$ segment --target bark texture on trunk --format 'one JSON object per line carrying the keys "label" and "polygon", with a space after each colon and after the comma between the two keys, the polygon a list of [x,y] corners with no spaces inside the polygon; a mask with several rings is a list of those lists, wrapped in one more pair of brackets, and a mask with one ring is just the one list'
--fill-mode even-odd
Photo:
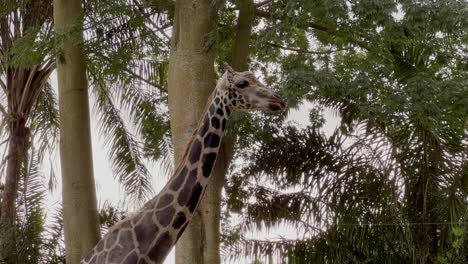
{"label": "bark texture on trunk", "polygon": [[[227,173],[234,154],[234,147],[236,140],[236,136],[228,133],[222,141],[219,154],[211,175],[212,178],[206,190],[205,195],[199,209],[201,216],[201,232],[203,233],[206,245],[202,248],[203,252],[198,252],[204,256],[205,263],[210,263],[217,264],[221,263],[220,250],[220,232],[221,208],[222,190],[224,186]],[[250,53],[249,49],[252,25],[254,13],[252,0],[242,0],[237,3],[240,10],[239,14],[234,46],[233,46],[231,66],[238,71],[244,71],[248,70],[248,57]]]}
{"label": "bark texture on trunk", "polygon": [[23,118],[19,118],[9,122],[9,134],[10,136],[8,148],[8,154],[6,176],[3,196],[2,201],[1,215],[2,223],[10,225],[13,224],[16,218],[16,198],[21,167],[26,154],[30,135],[29,130],[26,126],[26,120]]}
{"label": "bark texture on trunk", "polygon": [[30,113],[38,98],[42,88],[47,81],[50,74],[56,65],[50,61],[40,66],[33,66],[29,69],[22,69],[6,67],[6,84],[9,121],[8,119],[9,138],[8,145],[7,168],[5,178],[5,185],[2,202],[0,210],[0,222],[4,224],[13,224],[16,218],[16,201],[18,185],[18,180],[20,176],[22,163],[26,156],[29,148],[30,134],[30,130],[27,125]]}
{"label": "bark texture on trunk", "polygon": [[[185,146],[196,126],[208,98],[215,86],[214,63],[214,54],[212,49],[207,48],[207,36],[213,30],[214,20],[210,15],[210,0],[191,1],[187,0],[176,0],[175,21],[172,42],[172,49],[170,57],[169,76],[169,107],[171,118],[171,128],[175,151],[176,164],[181,159]],[[219,251],[216,247],[219,245],[219,241],[214,241],[206,237],[207,232],[216,228],[210,225],[217,224],[204,220],[207,218],[216,217],[217,212],[210,210],[210,198],[209,190],[215,182],[219,180],[216,176],[212,174],[205,197],[202,201],[200,206],[195,213],[192,221],[176,245],[176,263],[191,263],[195,264],[210,263],[216,264],[220,262]],[[209,219],[212,221],[217,219]]]}
{"label": "bark texture on trunk", "polygon": [[[59,95],[60,129],[60,154],[61,160],[64,224],[66,251],[66,262],[72,264],[78,264],[81,257],[87,253],[99,240],[98,220],[93,170],[89,111],[85,56],[82,46],[82,26],[81,22],[82,14],[81,0],[54,0],[54,20],[56,32],[65,34],[66,39],[62,42],[60,55],[57,60]],[[73,37],[68,36],[73,33]]]}
{"label": "bark texture on trunk", "polygon": [[[194,130],[208,97],[215,85],[215,80],[213,72],[214,55],[212,50],[206,50],[206,37],[215,23],[209,14],[209,1],[205,0],[193,1],[182,0],[176,2],[176,12],[169,72],[169,107],[171,118],[171,128],[175,151],[176,163],[182,157],[184,146]],[[227,136],[223,141],[219,154],[203,199],[190,224],[176,246],[176,264],[188,263],[201,264],[205,263],[216,264],[221,263],[220,252],[220,230],[221,194],[229,164],[232,158],[235,138]],[[243,0],[239,2],[241,6],[235,45],[233,50],[232,66],[239,71],[248,70],[248,63],[249,47],[253,17],[254,16],[252,0]]]}
{"label": "bark texture on trunk", "polygon": [[250,53],[250,42],[252,31],[252,25],[255,17],[254,14],[255,9],[254,5],[253,0],[237,0],[236,3],[239,10],[239,14],[237,22],[236,34],[232,52],[232,67],[237,71],[244,71],[248,70],[248,60]]}

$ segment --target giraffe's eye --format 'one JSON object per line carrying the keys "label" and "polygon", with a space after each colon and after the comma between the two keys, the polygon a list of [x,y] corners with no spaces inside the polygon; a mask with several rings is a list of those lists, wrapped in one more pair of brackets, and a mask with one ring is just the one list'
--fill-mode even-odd
{"label": "giraffe's eye", "polygon": [[248,86],[249,84],[249,82],[245,80],[243,80],[239,81],[236,85],[236,87],[240,88],[244,88]]}

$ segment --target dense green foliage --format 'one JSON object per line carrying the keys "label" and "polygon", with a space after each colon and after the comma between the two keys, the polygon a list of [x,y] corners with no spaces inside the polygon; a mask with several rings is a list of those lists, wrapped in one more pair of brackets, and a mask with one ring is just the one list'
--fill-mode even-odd
{"label": "dense green foliage", "polygon": [[[374,263],[433,262],[463,263],[467,257],[466,238],[468,210],[467,138],[468,110],[467,67],[467,48],[468,4],[463,1],[278,1],[259,12],[265,25],[257,31],[257,60],[276,66],[271,81],[280,88],[293,107],[303,100],[312,103],[311,126],[300,129],[285,123],[281,128],[264,122],[274,134],[259,132],[244,138],[243,146],[252,145],[241,157],[248,163],[235,169],[228,187],[227,209],[243,216],[239,229],[230,229],[226,242],[233,245],[231,254],[243,253],[256,257],[274,254],[279,259],[294,263],[317,263],[370,262]],[[305,233],[303,239],[274,241],[248,240],[245,231],[272,227],[285,223]],[[333,110],[342,119],[333,136],[323,133],[323,109]],[[247,129],[255,132],[255,126]]]}

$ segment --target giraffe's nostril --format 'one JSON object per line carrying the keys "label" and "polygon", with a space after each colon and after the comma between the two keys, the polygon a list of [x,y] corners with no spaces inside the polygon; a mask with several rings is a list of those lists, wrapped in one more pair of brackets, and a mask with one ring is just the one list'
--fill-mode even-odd
{"label": "giraffe's nostril", "polygon": [[284,109],[286,107],[286,103],[282,100],[278,103],[280,103],[282,109]]}
{"label": "giraffe's nostril", "polygon": [[283,110],[286,106],[286,105],[282,98],[278,96],[274,95],[269,101],[269,106],[270,110],[274,111],[278,111]]}
{"label": "giraffe's nostril", "polygon": [[276,111],[278,111],[282,109],[282,107],[280,105],[276,104],[270,104],[269,106],[271,110]]}

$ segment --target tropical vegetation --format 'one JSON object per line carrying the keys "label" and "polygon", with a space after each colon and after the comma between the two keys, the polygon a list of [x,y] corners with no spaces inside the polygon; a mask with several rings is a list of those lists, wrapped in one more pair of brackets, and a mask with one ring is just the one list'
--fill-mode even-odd
{"label": "tropical vegetation", "polygon": [[[221,261],[264,263],[464,263],[468,258],[468,32],[468,3],[463,0],[431,1],[400,0],[326,1],[293,0],[99,1],[83,1],[83,26],[59,36],[53,29],[52,1],[4,0],[0,5],[0,147],[3,154],[0,161],[1,212],[0,263],[63,263],[65,258],[62,210],[44,207],[44,197],[53,191],[57,173],[43,174],[49,158],[57,149],[59,137],[59,119],[57,92],[49,79],[61,54],[60,45],[75,34],[83,34],[84,40],[79,42],[85,51],[90,98],[101,135],[105,140],[114,176],[125,192],[127,204],[142,205],[153,193],[148,162],[159,161],[162,170],[170,176],[173,156],[180,154],[213,86],[200,87],[194,84],[213,82],[223,71],[223,62],[231,63],[236,70],[251,69],[286,99],[289,110],[282,115],[236,113],[231,119],[221,158],[224,166],[215,170],[217,180],[207,208],[213,212],[211,228],[193,228],[202,231],[201,236],[218,242],[200,249],[195,255],[207,252],[217,263]],[[99,213],[103,232],[127,213],[107,203]],[[294,238],[257,236],[281,229],[294,231]],[[196,15],[183,13],[192,4],[202,5],[208,11]],[[184,89],[193,89],[197,102],[188,102],[181,95]],[[299,110],[309,118],[301,123],[290,121]],[[196,73],[210,69],[207,76],[195,77],[180,70]],[[189,103],[194,115],[181,120]],[[196,28],[200,36],[185,37]],[[181,20],[183,16],[196,17],[197,21]],[[200,59],[184,62],[183,56]],[[330,123],[331,115],[339,120],[336,124]]]}

